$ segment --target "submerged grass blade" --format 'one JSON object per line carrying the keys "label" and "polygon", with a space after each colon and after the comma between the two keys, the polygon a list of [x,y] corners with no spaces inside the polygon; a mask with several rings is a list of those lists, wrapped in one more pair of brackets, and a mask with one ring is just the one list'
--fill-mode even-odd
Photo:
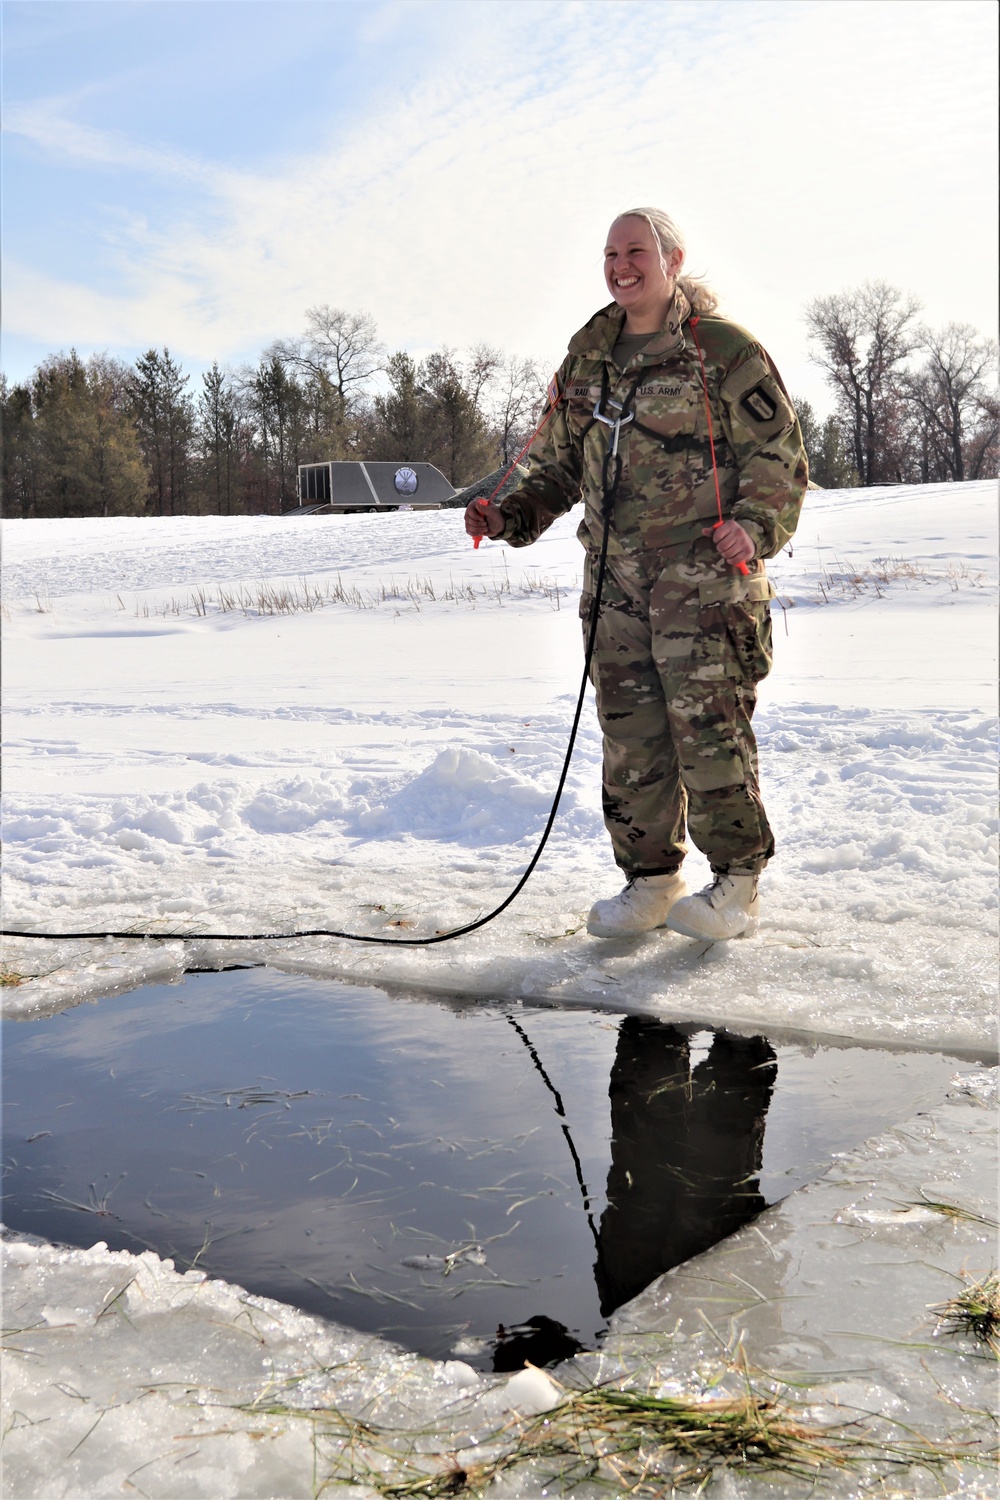
{"label": "submerged grass blade", "polygon": [[924,1207],[933,1212],[957,1221],[965,1221],[982,1225],[995,1230],[1000,1228],[1000,1224],[994,1219],[965,1206],[941,1199],[932,1199],[922,1192],[920,1199],[909,1202],[906,1207]]}

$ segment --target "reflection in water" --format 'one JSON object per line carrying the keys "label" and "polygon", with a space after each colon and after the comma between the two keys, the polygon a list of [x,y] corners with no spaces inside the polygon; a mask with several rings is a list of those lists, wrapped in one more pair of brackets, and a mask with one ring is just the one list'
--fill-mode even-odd
{"label": "reflection in water", "polygon": [[519,1370],[527,1363],[537,1366],[557,1363],[570,1358],[584,1348],[581,1342],[570,1334],[564,1325],[544,1315],[535,1315],[524,1323],[509,1327],[499,1326],[494,1344],[493,1369],[498,1372]]}
{"label": "reflection in water", "polygon": [[[368,1333],[378,1333],[431,1357],[465,1357],[482,1369],[497,1358],[547,1363],[577,1342],[593,1349],[609,1310],[825,1168],[832,1156],[942,1096],[955,1067],[939,1055],[782,1045],[775,1056],[767,1043],[582,1010],[462,1001],[432,1002],[259,969],[189,976],[182,988],[155,986],[46,1019],[3,1023],[4,1215],[8,1228],[87,1246],[99,1235],[114,1249],[147,1249]],[[764,1113],[767,1145],[760,1167]]]}
{"label": "reflection in water", "polygon": [[628,1016],[622,1022],[611,1078],[612,1158],[607,1187],[607,1205],[600,1222],[598,1258],[595,1267],[602,1314],[606,1316],[648,1286],[659,1274],[700,1252],[736,1230],[766,1207],[757,1183],[762,1161],[765,1117],[777,1072],[775,1053],[765,1038],[715,1033],[708,1056],[691,1069],[689,1039],[672,1026]]}
{"label": "reflection in water", "polygon": [[[652,1020],[626,1016],[622,1021],[610,1082],[612,1157],[607,1183],[607,1205],[597,1228],[592,1220],[589,1195],[567,1124],[563,1123],[598,1253],[594,1268],[602,1316],[606,1316],[646,1288],[658,1275],[715,1244],[757,1215],[767,1204],[759,1189],[766,1114],[777,1074],[776,1054],[766,1039],[715,1032],[708,1054],[692,1068],[690,1038],[674,1027]],[[582,1347],[563,1325],[538,1314],[513,1330],[498,1329],[493,1368],[503,1370],[556,1361]],[[522,1029],[512,1022],[525,1042],[564,1119],[563,1103]]]}

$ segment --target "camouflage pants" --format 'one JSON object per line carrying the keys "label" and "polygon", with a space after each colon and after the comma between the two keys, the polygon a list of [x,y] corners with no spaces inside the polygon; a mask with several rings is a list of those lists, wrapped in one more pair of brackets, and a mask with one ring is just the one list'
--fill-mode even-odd
{"label": "camouflage pants", "polygon": [[[769,587],[762,565],[746,579],[723,565],[710,541],[701,539],[687,547],[609,555],[591,673],[604,740],[603,792],[605,819],[618,865],[629,875],[677,870],[686,852],[684,829],[716,870],[760,871],[773,853],[773,840],[759,792],[756,743],[750,722],[756,702],[756,683],[771,669]],[[596,559],[588,554],[581,608],[585,641],[592,612]]]}

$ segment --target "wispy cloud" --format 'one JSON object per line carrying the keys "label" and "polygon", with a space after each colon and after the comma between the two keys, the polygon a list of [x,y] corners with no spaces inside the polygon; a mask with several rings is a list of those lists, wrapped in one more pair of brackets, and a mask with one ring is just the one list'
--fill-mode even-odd
{"label": "wispy cloud", "polygon": [[[692,263],[716,279],[733,314],[759,331],[786,367],[804,362],[801,305],[809,296],[878,274],[931,298],[934,317],[991,317],[992,233],[984,189],[993,74],[984,46],[984,7],[962,3],[818,4],[464,5],[462,31],[415,60],[420,72],[400,92],[367,101],[351,121],[265,171],[248,172],[165,145],[162,150],[87,126],[38,102],[13,109],[9,125],[44,155],[92,171],[122,174],[122,202],[135,175],[188,191],[162,215],[148,192],[140,218],[105,217],[102,257],[117,270],[117,289],[96,293],[81,277],[8,266],[8,328],[54,345],[142,347],[165,342],[188,359],[237,358],[300,326],[305,307],[324,301],[373,312],[388,342],[417,350],[483,339],[557,359],[568,335],[603,299],[599,251],[607,220],[629,202],[659,202],[688,230]],[[962,234],[965,275],[941,292],[941,222]],[[392,36],[392,10],[379,8],[376,20]]]}
{"label": "wispy cloud", "polygon": [[64,113],[58,101],[49,100],[30,104],[12,104],[5,109],[4,132],[7,137],[18,137],[30,143],[48,156],[85,165],[125,169],[158,177],[171,177],[216,188],[219,175],[218,169],[197,158],[167,147],[155,148],[136,143],[123,134],[91,127]]}

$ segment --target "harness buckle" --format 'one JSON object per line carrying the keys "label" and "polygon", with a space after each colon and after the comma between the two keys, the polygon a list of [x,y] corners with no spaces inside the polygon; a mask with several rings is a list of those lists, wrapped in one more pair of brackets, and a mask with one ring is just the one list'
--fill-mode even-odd
{"label": "harness buckle", "polygon": [[613,417],[604,415],[601,410],[601,399],[594,405],[593,415],[594,419],[613,429],[609,435],[609,454],[613,457],[617,456],[621,428],[634,420],[634,411],[623,411],[624,403],[620,403],[610,398],[606,398],[606,404],[610,407],[616,408],[618,415]]}

